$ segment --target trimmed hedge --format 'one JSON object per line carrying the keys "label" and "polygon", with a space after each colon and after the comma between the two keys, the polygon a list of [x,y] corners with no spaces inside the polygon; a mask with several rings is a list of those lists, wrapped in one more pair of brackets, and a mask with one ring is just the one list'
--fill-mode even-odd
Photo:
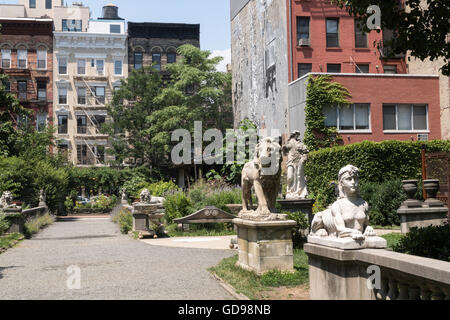
{"label": "trimmed hedge", "polygon": [[421,179],[421,148],[424,144],[426,152],[450,152],[450,141],[446,140],[420,141],[400,141],[390,140],[377,143],[366,141],[359,143],[349,145],[323,149],[311,152],[305,165],[305,171],[308,181],[308,188],[311,194],[317,201],[317,211],[321,210],[334,201],[335,197],[333,188],[330,188],[330,182],[337,181],[339,170],[350,163],[360,169],[360,177],[361,185],[363,182],[380,183],[385,181],[394,180]]}

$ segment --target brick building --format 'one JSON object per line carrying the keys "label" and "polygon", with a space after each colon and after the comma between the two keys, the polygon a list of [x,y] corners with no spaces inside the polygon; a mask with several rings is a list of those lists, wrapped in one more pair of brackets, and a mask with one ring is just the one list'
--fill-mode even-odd
{"label": "brick building", "polygon": [[390,31],[363,33],[354,18],[345,11],[325,0],[283,0],[264,2],[249,0],[230,0],[231,12],[233,92],[233,105],[235,117],[235,126],[246,117],[257,123],[260,128],[279,131],[286,137],[289,131],[298,130],[303,134],[305,127],[306,80],[308,74],[331,74],[334,80],[344,85],[350,92],[351,100],[354,104],[351,108],[341,109],[336,106],[323,106],[327,125],[336,126],[346,144],[366,140],[379,141],[388,139],[409,140],[441,138],[441,126],[439,100],[439,78],[437,74],[409,75],[405,55],[394,55],[384,44],[390,35]]}
{"label": "brick building", "polygon": [[129,72],[135,69],[139,69],[143,66],[147,67],[155,63],[155,67],[159,70],[163,71],[166,64],[176,62],[179,57],[176,51],[179,46],[186,44],[191,44],[200,48],[200,24],[194,24],[157,23],[148,23],[150,22],[140,23],[128,22],[128,56]]}
{"label": "brick building", "polygon": [[18,122],[25,121],[31,121],[38,131],[42,131],[48,123],[52,123],[53,103],[53,91],[52,87],[53,79],[53,21],[49,19],[18,18],[12,19],[0,19],[1,28],[0,39],[1,65],[0,72],[8,75],[9,81],[7,87],[11,92],[16,94],[22,106],[29,109],[33,110],[33,119],[17,119]]}

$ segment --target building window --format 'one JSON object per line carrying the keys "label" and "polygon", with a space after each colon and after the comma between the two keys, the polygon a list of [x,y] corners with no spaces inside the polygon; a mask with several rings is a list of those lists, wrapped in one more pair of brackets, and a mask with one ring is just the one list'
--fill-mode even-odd
{"label": "building window", "polygon": [[114,65],[114,71],[115,75],[122,75],[122,61],[120,60],[115,60]]}
{"label": "building window", "polygon": [[387,104],[383,106],[383,130],[388,131],[428,131],[428,109],[427,105],[423,105],[417,104],[418,105],[404,104]]}
{"label": "building window", "polygon": [[36,0],[29,0],[29,8],[36,8]]}
{"label": "building window", "polygon": [[106,117],[103,115],[94,115],[96,116],[92,116],[91,119],[92,123],[95,125],[98,130],[100,130],[102,126],[105,122],[106,121]]}
{"label": "building window", "polygon": [[104,164],[105,162],[105,146],[98,145],[93,147],[93,153],[95,154],[96,158],[99,163]]}
{"label": "building window", "polygon": [[27,81],[19,81],[17,82],[18,92],[18,96],[19,100],[26,100],[27,98]]}
{"label": "building window", "polygon": [[339,47],[339,19],[337,18],[329,18],[327,19],[326,20],[326,46],[329,47]]}
{"label": "building window", "polygon": [[101,105],[105,104],[105,87],[95,87],[96,99],[96,103],[97,105]]}
{"label": "building window", "polygon": [[61,143],[59,143],[57,149],[58,147],[58,154],[62,155],[63,158],[67,160],[69,156],[69,148],[67,144]]}
{"label": "building window", "polygon": [[303,76],[312,71],[312,64],[310,63],[299,63],[298,66],[298,76],[299,78]]}
{"label": "building window", "polygon": [[104,73],[104,60],[96,60],[97,69],[97,73],[100,75],[103,75]]}
{"label": "building window", "polygon": [[116,24],[111,24],[110,27],[110,33],[119,33],[120,35],[121,30],[121,26]]}
{"label": "building window", "polygon": [[38,113],[36,117],[36,128],[38,132],[40,132],[44,131],[47,124],[47,113]]}
{"label": "building window", "polygon": [[322,109],[325,117],[325,125],[328,127],[337,127],[339,131],[370,131],[370,104],[352,104],[354,105],[340,107],[330,106],[326,106]]}
{"label": "building window", "polygon": [[385,65],[384,68],[384,73],[387,74],[395,74],[397,73],[397,69],[395,65]]}
{"label": "building window", "polygon": [[87,164],[87,145],[77,145],[77,164],[82,165]]}
{"label": "building window", "polygon": [[356,64],[355,69],[355,73],[369,73],[369,64]]}
{"label": "building window", "polygon": [[62,31],[67,32],[82,32],[82,20],[70,19],[62,19]]}
{"label": "building window", "polygon": [[367,40],[367,35],[359,25],[359,23],[363,23],[356,20],[354,21],[355,39],[355,47],[358,48],[366,48],[368,47]]}
{"label": "building window", "polygon": [[304,39],[309,39],[310,37],[310,27],[309,29],[310,22],[310,18],[308,17],[297,17],[297,40]]}
{"label": "building window", "polygon": [[67,134],[68,132],[68,115],[58,115],[58,134]]}
{"label": "building window", "polygon": [[330,73],[341,73],[341,64],[327,64],[327,72]]}
{"label": "building window", "polygon": [[176,63],[176,53],[167,53],[167,62],[168,64],[172,63]]}
{"label": "building window", "polygon": [[11,50],[9,49],[2,49],[1,52],[2,57],[1,67],[4,68],[10,68],[11,66]]}
{"label": "building window", "polygon": [[85,105],[86,103],[86,88],[82,87],[78,87],[77,90],[77,103],[80,105]]}
{"label": "building window", "polygon": [[82,115],[81,116],[77,116],[77,133],[80,134],[86,134],[87,130],[87,124],[86,120],[87,120],[86,116]]}
{"label": "building window", "polygon": [[81,60],[77,60],[77,71],[79,75],[85,75],[86,73],[86,60],[84,59],[79,59]]}
{"label": "building window", "polygon": [[66,105],[67,103],[67,88],[58,88],[58,103],[62,105]]}
{"label": "building window", "polygon": [[17,49],[18,59],[18,63],[17,61],[18,68],[27,68],[27,50],[25,49],[19,49],[18,51]]}
{"label": "building window", "polygon": [[37,68],[40,69],[46,69],[47,67],[47,50],[43,49],[39,49],[41,50],[37,50]]}
{"label": "building window", "polygon": [[159,53],[152,53],[152,63],[154,68],[159,71],[161,70],[161,54]]}
{"label": "building window", "polygon": [[46,0],[45,3],[45,8],[48,9],[52,9],[52,0]]}
{"label": "building window", "polygon": [[143,53],[139,52],[135,52],[134,55],[134,69],[136,69],[137,70],[142,68],[143,64]]}
{"label": "building window", "polygon": [[7,80],[2,80],[4,81],[0,82],[0,85],[1,83],[4,89],[4,91],[9,93],[11,90],[10,82]]}
{"label": "building window", "polygon": [[27,126],[28,124],[28,117],[25,115],[17,115],[17,125],[22,128]]}
{"label": "building window", "polygon": [[67,74],[67,58],[65,57],[59,57],[58,60],[58,68],[59,74],[63,75]]}
{"label": "building window", "polygon": [[47,98],[47,83],[45,82],[39,81],[41,82],[37,82],[38,96],[38,100],[40,100],[45,101]]}

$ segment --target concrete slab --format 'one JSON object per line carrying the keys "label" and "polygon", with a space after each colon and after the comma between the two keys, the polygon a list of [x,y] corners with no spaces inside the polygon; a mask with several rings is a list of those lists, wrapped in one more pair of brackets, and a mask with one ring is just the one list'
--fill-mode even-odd
{"label": "concrete slab", "polygon": [[229,247],[232,238],[234,238],[237,236],[215,236],[213,237],[189,237],[171,238],[149,239],[145,239],[139,240],[145,243],[155,246],[173,247],[182,248],[210,249],[221,250],[231,250]]}

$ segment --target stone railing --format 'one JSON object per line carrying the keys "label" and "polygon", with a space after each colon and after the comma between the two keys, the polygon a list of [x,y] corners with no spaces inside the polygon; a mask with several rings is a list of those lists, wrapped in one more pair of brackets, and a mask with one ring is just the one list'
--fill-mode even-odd
{"label": "stone railing", "polygon": [[23,216],[25,221],[29,221],[43,216],[44,215],[48,212],[48,207],[42,206],[38,207],[37,207],[29,209],[23,210],[22,213]]}
{"label": "stone railing", "polygon": [[[305,244],[304,248],[309,257],[310,299],[325,300],[439,300],[450,299],[450,262],[403,254],[381,249],[343,250],[312,244]],[[379,270],[379,288],[372,289],[368,284],[377,278],[377,272],[373,270]]]}
{"label": "stone railing", "polygon": [[7,234],[14,233],[24,233],[24,224],[37,218],[41,217],[49,212],[48,207],[44,206],[40,206],[34,208],[23,210],[19,207],[20,208],[0,208],[0,211],[3,211],[7,218],[10,224],[9,228],[6,232]]}

